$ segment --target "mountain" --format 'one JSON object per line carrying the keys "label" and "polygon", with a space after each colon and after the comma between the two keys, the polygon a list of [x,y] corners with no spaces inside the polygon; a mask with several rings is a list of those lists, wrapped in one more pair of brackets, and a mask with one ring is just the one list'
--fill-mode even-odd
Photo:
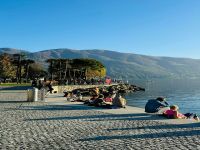
{"label": "mountain", "polygon": [[51,58],[93,58],[98,60],[102,62],[106,66],[107,70],[107,75],[112,77],[125,79],[129,80],[136,79],[144,79],[165,78],[200,78],[200,60],[198,59],[181,58],[163,57],[158,57],[142,55],[130,53],[123,53],[114,51],[104,50],[96,50],[98,49],[90,50],[83,50],[61,49],[54,49],[41,51],[32,53],[27,51],[14,49],[0,48],[0,53],[17,53],[21,52],[25,53],[28,58],[36,60],[38,62],[44,63],[45,60]]}
{"label": "mountain", "polygon": [[26,53],[24,54],[30,53],[28,51],[16,49],[10,48],[0,48],[0,54],[3,53],[15,54],[18,53]]}

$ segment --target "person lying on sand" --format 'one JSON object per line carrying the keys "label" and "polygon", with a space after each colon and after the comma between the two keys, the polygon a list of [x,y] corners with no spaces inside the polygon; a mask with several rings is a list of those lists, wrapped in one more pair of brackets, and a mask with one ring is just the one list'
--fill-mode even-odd
{"label": "person lying on sand", "polygon": [[169,107],[171,108],[167,110],[162,114],[168,118],[173,119],[190,119],[199,120],[199,118],[196,114],[190,113],[183,114],[178,111],[179,107],[177,105],[173,105]]}

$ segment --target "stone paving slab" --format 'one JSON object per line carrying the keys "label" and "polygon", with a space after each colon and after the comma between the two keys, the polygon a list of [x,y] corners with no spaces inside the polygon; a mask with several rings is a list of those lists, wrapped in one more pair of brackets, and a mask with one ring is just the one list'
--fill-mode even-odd
{"label": "stone paving slab", "polygon": [[[184,124],[199,123],[198,121],[186,119],[168,119],[164,117],[158,116],[157,114],[145,113],[144,109],[142,108],[135,107],[131,106],[126,106],[126,108],[116,109],[103,109],[95,108],[96,111],[100,111],[105,113],[116,114],[143,114],[147,117],[144,119],[151,120],[155,120],[157,121],[166,123],[171,124]],[[64,96],[63,98],[63,94],[59,94],[59,93],[57,94],[49,95],[46,99],[47,102],[57,103],[61,105],[61,104],[66,105],[79,104],[83,105],[82,104],[81,102],[68,102]],[[87,108],[91,108],[90,106]],[[86,107],[88,106],[83,106]]]}
{"label": "stone paving slab", "polygon": [[27,101],[27,91],[25,90],[0,90],[0,102],[2,103],[3,101],[8,102],[8,101],[11,102],[11,101],[15,102],[19,101],[17,102]]}
{"label": "stone paving slab", "polygon": [[[140,113],[119,114],[104,112],[105,110],[84,106],[79,103],[73,103],[60,101],[42,102],[14,102],[15,98],[25,97],[26,94],[21,93],[15,96],[9,95],[9,101],[6,102],[6,94],[0,93],[0,149],[7,149],[11,150],[16,149],[30,149],[34,150],[39,149],[65,149],[69,150],[74,149],[76,150],[85,149],[89,150],[94,149],[100,150],[105,149],[118,149],[122,150],[126,149],[147,150],[151,149],[154,150],[169,150],[173,149],[192,150],[196,150],[200,149],[200,123],[182,124],[170,124],[158,121],[147,119],[150,114]],[[52,95],[52,98],[57,95]],[[5,99],[2,102],[1,99]]]}

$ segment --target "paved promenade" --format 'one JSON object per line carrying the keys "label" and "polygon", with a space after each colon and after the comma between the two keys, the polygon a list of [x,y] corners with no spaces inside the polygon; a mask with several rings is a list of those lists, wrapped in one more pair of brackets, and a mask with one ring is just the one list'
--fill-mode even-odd
{"label": "paved promenade", "polygon": [[117,109],[113,110],[109,109],[98,109],[94,107],[89,107],[79,103],[66,102],[65,98],[58,94],[49,95],[46,102],[33,102],[35,103],[26,102],[26,92],[21,90],[22,91],[0,91],[0,149],[8,149],[12,150],[17,149],[34,149],[32,150],[41,149],[78,149],[76,150],[85,149],[134,149],[139,150],[148,149],[156,149],[174,150],[178,149],[185,150],[192,149],[190,150],[200,149],[200,123],[198,122],[189,123],[181,121],[173,123],[172,120],[167,120],[161,117],[158,117],[154,115],[144,113],[142,108],[127,107],[126,109]]}

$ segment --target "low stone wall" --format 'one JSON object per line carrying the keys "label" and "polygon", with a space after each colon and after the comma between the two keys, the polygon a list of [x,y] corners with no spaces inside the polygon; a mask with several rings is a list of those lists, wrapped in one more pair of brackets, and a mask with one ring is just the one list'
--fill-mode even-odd
{"label": "low stone wall", "polygon": [[63,93],[63,91],[71,91],[75,89],[82,88],[86,88],[84,89],[89,88],[96,87],[107,86],[111,86],[109,85],[66,85],[64,86],[53,86],[54,90],[53,92],[59,93]]}

